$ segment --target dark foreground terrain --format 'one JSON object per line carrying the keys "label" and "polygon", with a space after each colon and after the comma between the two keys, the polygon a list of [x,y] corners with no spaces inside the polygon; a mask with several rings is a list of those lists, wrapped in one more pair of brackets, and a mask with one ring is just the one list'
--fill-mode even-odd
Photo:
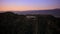
{"label": "dark foreground terrain", "polygon": [[6,13],[0,13],[0,34],[60,34],[60,18],[57,18],[51,15],[46,15],[34,14],[24,15],[20,15],[9,12],[4,12]]}

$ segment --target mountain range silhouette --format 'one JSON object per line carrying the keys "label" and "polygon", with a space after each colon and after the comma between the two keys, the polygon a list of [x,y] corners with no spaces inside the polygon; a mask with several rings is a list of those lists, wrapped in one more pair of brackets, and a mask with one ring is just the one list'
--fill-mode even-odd
{"label": "mountain range silhouette", "polygon": [[[26,14],[43,14],[43,15],[52,15],[56,17],[60,17],[60,8],[52,9],[50,10],[7,11],[7,12],[12,12],[16,14],[23,14],[26,15]],[[0,11],[0,13],[5,11]],[[5,12],[6,12],[6,11]]]}

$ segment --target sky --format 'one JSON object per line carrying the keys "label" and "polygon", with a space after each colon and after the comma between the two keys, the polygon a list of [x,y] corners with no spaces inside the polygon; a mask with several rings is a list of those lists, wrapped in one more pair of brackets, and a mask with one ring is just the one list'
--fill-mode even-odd
{"label": "sky", "polygon": [[19,11],[32,10],[46,10],[51,9],[60,8],[60,3],[59,5],[60,1],[60,0],[0,0],[0,11]]}

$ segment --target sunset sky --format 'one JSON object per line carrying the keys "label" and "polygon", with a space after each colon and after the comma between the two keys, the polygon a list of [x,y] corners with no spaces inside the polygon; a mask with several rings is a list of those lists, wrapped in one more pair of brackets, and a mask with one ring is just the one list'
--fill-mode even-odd
{"label": "sunset sky", "polygon": [[0,11],[18,11],[31,10],[46,10],[51,9],[60,8],[60,3],[59,5],[60,1],[60,0],[0,0]]}

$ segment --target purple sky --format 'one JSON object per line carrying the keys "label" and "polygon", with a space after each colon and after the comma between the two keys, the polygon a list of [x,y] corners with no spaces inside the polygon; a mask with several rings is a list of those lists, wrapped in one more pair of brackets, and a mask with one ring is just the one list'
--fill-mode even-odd
{"label": "purple sky", "polygon": [[59,5],[60,1],[60,0],[0,0],[0,10],[4,11],[7,10],[5,11],[10,10],[45,10],[49,9],[60,8],[60,3]]}

